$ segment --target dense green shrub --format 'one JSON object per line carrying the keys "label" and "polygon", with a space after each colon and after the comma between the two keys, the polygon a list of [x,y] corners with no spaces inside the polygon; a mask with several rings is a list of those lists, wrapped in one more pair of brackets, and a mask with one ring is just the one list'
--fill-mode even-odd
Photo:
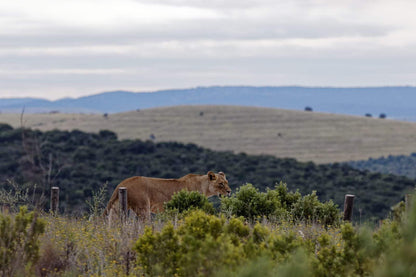
{"label": "dense green shrub", "polygon": [[208,198],[196,191],[191,191],[181,190],[173,195],[170,201],[165,203],[165,211],[175,211],[181,213],[190,210],[195,209],[199,209],[204,211],[212,215],[215,211],[212,203],[208,201]]}
{"label": "dense green shrub", "polygon": [[[337,276],[341,277],[356,276],[415,276],[416,272],[414,265],[416,257],[416,206],[404,213],[402,217],[392,220],[385,220],[381,225],[371,229],[365,226],[353,226],[350,222],[337,226],[318,229],[316,224],[303,225],[303,232],[299,231],[299,225],[282,221],[276,226],[257,223],[253,226],[247,225],[243,219],[233,218],[227,220],[198,211],[190,214],[175,229],[172,224],[168,224],[160,231],[152,231],[149,227],[136,244],[139,265],[146,269],[146,273],[152,276],[168,272],[167,276],[317,276]],[[304,201],[313,203],[315,198],[313,193]]]}
{"label": "dense green shrub", "polygon": [[326,225],[338,224],[340,219],[340,214],[336,205],[331,201],[324,203],[320,202],[315,192],[311,194],[303,196],[298,192],[289,192],[287,188],[286,184],[281,183],[272,190],[269,189],[265,192],[261,192],[256,188],[250,184],[240,187],[232,197],[228,198],[223,198],[221,202],[221,210],[225,213],[237,216],[242,216],[248,219],[253,220],[259,217],[265,217],[271,219],[276,218],[280,218],[298,220],[308,220],[316,222],[320,222]]}
{"label": "dense green shrub", "polygon": [[23,276],[25,270],[29,270],[31,265],[39,258],[39,236],[44,232],[46,223],[41,219],[39,219],[37,214],[33,212],[28,212],[26,207],[22,206],[19,213],[14,218],[10,215],[0,214],[0,272],[2,276],[14,276],[15,274],[19,274]]}
{"label": "dense green shrub", "polygon": [[310,194],[304,196],[294,203],[293,202],[292,208],[290,211],[291,216],[298,220],[310,220],[321,223],[325,225],[329,225],[338,224],[340,220],[340,213],[337,206],[331,200],[327,202],[323,203],[319,201],[315,191]]}
{"label": "dense green shrub", "polygon": [[[147,227],[144,234],[139,238],[135,245],[138,265],[150,276],[214,276],[239,276],[244,272],[254,272],[255,264],[259,260],[267,266],[259,271],[266,276],[294,276],[299,273],[304,274],[299,276],[361,276],[373,271],[373,264],[378,258],[381,252],[377,250],[375,242],[370,233],[363,231],[357,231],[348,223],[334,229],[322,229],[317,233],[306,236],[297,232],[292,223],[284,222],[285,228],[271,229],[259,223],[251,227],[245,223],[244,219],[232,218],[227,221],[223,218],[205,214],[201,211],[194,211],[187,215],[178,225],[177,229],[170,223],[166,224],[159,232]],[[300,269],[295,267],[295,261],[302,265]]]}
{"label": "dense green shrub", "polygon": [[3,132],[13,130],[13,127],[8,124],[2,123],[0,123],[0,132]]}
{"label": "dense green shrub", "polygon": [[247,184],[238,188],[235,194],[231,197],[222,199],[221,204],[221,208],[222,212],[226,213],[230,213],[231,215],[242,216],[249,219],[254,219],[260,216],[265,216],[274,215],[280,207],[278,202],[271,199],[266,199],[266,194],[261,192],[251,184]]}
{"label": "dense green shrub", "polygon": [[416,255],[416,201],[411,201],[413,202],[409,209],[399,221],[388,222],[378,233],[380,234],[376,238],[378,242],[379,249],[384,252],[383,257],[385,262],[376,270],[377,276],[387,277],[388,276],[416,276],[416,269],[415,265]]}
{"label": "dense green shrub", "polygon": [[175,230],[172,224],[166,224],[160,232],[155,232],[149,227],[146,228],[144,235],[139,238],[135,245],[135,249],[137,252],[137,260],[140,266],[144,269],[145,273],[151,276],[209,276],[219,268],[236,266],[245,256],[242,244],[238,241],[248,236],[248,228],[240,224],[236,224],[235,220],[231,224],[226,224],[225,219],[216,217],[212,215],[208,215],[201,211],[194,211],[189,214],[181,225]]}

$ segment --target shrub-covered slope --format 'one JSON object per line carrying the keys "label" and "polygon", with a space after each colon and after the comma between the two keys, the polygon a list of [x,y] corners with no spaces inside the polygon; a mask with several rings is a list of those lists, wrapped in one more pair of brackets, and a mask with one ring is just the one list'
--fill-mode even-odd
{"label": "shrub-covered slope", "polygon": [[375,159],[371,159],[360,161],[354,161],[347,163],[356,169],[363,170],[368,170],[374,172],[378,172],[382,173],[406,176],[409,178],[416,179],[416,153],[412,153],[411,155],[404,155],[394,156],[390,155],[387,157],[383,157]]}
{"label": "shrub-covered slope", "polygon": [[311,162],[304,163],[291,159],[281,159],[270,156],[255,156],[225,152],[217,152],[199,147],[192,144],[170,143],[154,143],[150,141],[130,140],[118,140],[114,132],[102,131],[97,134],[87,133],[79,131],[51,131],[45,132],[15,129],[3,124],[0,128],[0,181],[2,187],[10,187],[11,180],[18,184],[37,184],[37,191],[48,194],[50,186],[59,186],[61,190],[60,206],[67,212],[77,212],[86,208],[86,202],[101,185],[108,182],[109,194],[119,182],[128,177],[136,175],[169,178],[177,178],[189,173],[197,173],[204,174],[210,170],[225,172],[233,190],[246,183],[251,183],[262,191],[281,181],[286,182],[290,190],[299,189],[302,194],[316,190],[321,201],[332,199],[341,206],[345,193],[351,193],[357,196],[355,203],[355,214],[356,218],[361,214],[364,220],[374,216],[381,217],[387,214],[391,206],[400,201],[404,194],[415,187],[416,181],[408,178],[356,170],[347,165],[336,164],[328,165],[317,165]]}

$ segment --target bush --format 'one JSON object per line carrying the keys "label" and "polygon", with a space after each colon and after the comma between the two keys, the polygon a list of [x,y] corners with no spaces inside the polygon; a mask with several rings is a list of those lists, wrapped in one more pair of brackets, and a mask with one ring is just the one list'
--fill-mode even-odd
{"label": "bush", "polygon": [[272,214],[278,207],[275,205],[279,204],[275,201],[267,201],[265,193],[260,193],[258,189],[251,184],[247,184],[237,189],[236,194],[229,198],[223,198],[221,202],[221,210],[226,213],[229,213],[236,216],[242,216],[249,219],[254,219],[260,216],[268,216]]}
{"label": "bush", "polygon": [[338,224],[340,220],[340,213],[336,205],[331,200],[325,203],[319,201],[315,191],[313,191],[312,194],[306,195],[293,204],[291,214],[295,219],[304,220],[309,220],[315,222],[319,222],[325,225],[329,225]]}
{"label": "bush", "polygon": [[0,132],[10,131],[13,130],[13,127],[8,124],[2,123],[0,123]]}
{"label": "bush", "polygon": [[192,211],[183,220],[179,222],[179,226],[175,229],[172,223],[168,223],[159,231],[152,230],[150,226],[146,227],[144,234],[137,241],[134,248],[137,253],[138,266],[143,269],[145,274],[152,276],[212,276],[216,274],[227,276],[239,276],[240,268],[244,265],[255,261],[262,257],[271,262],[272,269],[279,265],[291,260],[292,254],[306,247],[308,241],[298,235],[293,231],[276,230],[272,231],[267,227],[258,223],[253,227],[246,225],[243,218],[231,218],[228,222],[225,218],[206,214],[201,211]]}
{"label": "bush", "polygon": [[181,213],[190,210],[199,209],[207,213],[212,214],[216,211],[213,206],[209,201],[207,197],[203,195],[196,191],[191,191],[181,190],[173,195],[170,201],[165,203],[165,211],[175,211]]}
{"label": "bush", "polygon": [[385,260],[381,267],[376,270],[377,276],[415,276],[416,274],[415,262],[416,256],[416,201],[413,200],[409,208],[409,211],[405,212],[402,218],[399,218],[400,222],[395,221],[384,223],[377,237],[378,245],[381,251],[385,252]]}
{"label": "bush", "polygon": [[223,198],[221,201],[221,208],[223,212],[238,216],[242,216],[251,220],[261,217],[274,218],[285,218],[289,217],[289,212],[294,203],[298,201],[301,197],[300,193],[298,192],[293,193],[288,191],[286,184],[281,183],[273,190],[268,189],[265,193],[261,192],[251,184],[245,185],[237,189],[236,193],[231,198]]}
{"label": "bush", "polygon": [[140,266],[144,269],[145,273],[151,276],[156,276],[160,275],[167,276],[210,276],[217,270],[225,266],[232,268],[239,264],[241,259],[245,257],[243,246],[239,241],[247,237],[249,233],[249,229],[242,224],[237,223],[238,219],[233,220],[231,224],[226,224],[225,219],[216,217],[212,215],[208,215],[201,211],[192,211],[185,219],[183,223],[175,230],[171,223],[167,224],[160,232],[154,232],[151,227],[146,227],[144,235],[139,238],[135,245],[135,249],[137,252],[137,260]]}
{"label": "bush", "polygon": [[251,184],[240,187],[232,197],[221,199],[221,208],[222,212],[237,216],[242,216],[248,219],[253,220],[259,217],[265,217],[269,219],[280,219],[284,218],[288,219],[313,221],[328,225],[338,224],[340,219],[340,213],[335,204],[331,201],[322,204],[318,199],[316,193],[309,194],[302,197],[299,192],[289,192],[285,183],[281,183],[272,190],[268,189],[265,193],[261,192]]}
{"label": "bush", "polygon": [[28,212],[26,207],[22,206],[19,213],[14,218],[9,215],[0,214],[0,271],[2,276],[13,276],[16,274],[25,274],[24,270],[31,266],[39,258],[39,236],[44,232],[46,223],[42,220],[33,212]]}

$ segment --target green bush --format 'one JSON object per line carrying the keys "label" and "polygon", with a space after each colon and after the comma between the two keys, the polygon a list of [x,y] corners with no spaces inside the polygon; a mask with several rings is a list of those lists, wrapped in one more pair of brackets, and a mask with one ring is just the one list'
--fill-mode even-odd
{"label": "green bush", "polygon": [[340,220],[340,213],[336,205],[331,200],[327,202],[323,203],[319,201],[315,191],[314,190],[311,194],[303,196],[304,197],[298,199],[298,201],[294,203],[291,210],[291,214],[295,219],[304,220],[310,220],[314,222],[319,222],[325,225],[329,225],[338,224]]}
{"label": "green bush", "polygon": [[269,189],[265,192],[261,192],[251,184],[240,187],[232,197],[221,199],[221,208],[222,212],[236,216],[242,216],[248,219],[253,220],[259,217],[265,217],[271,219],[275,218],[299,220],[303,221],[305,220],[317,222],[327,225],[339,224],[340,214],[335,204],[331,201],[324,203],[319,201],[315,192],[311,194],[303,196],[298,192],[289,192],[285,183],[281,183],[272,190]]}
{"label": "green bush", "polygon": [[148,276],[212,276],[219,272],[240,272],[236,270],[247,262],[263,257],[276,262],[283,263],[290,259],[293,253],[306,246],[306,240],[292,231],[272,232],[269,228],[258,223],[253,227],[247,225],[244,218],[232,218],[227,221],[224,217],[219,217],[207,214],[202,211],[198,210],[191,212],[181,221],[176,230],[171,223],[165,225],[161,231],[155,231],[150,227],[146,227],[145,233],[138,239],[135,245],[138,264]]}
{"label": "green bush", "polygon": [[154,232],[150,227],[146,227],[145,233],[138,240],[135,245],[138,263],[149,276],[208,276],[213,274],[218,268],[227,267],[232,268],[239,264],[241,259],[245,258],[243,246],[239,241],[248,237],[249,229],[236,221],[239,219],[234,219],[231,223],[227,224],[224,218],[220,218],[200,211],[194,211],[184,218],[184,222],[175,230],[172,224],[168,224],[159,232]]}
{"label": "green bush", "polygon": [[22,206],[19,213],[14,218],[10,215],[0,214],[0,271],[2,276],[13,276],[18,273],[23,275],[25,270],[36,262],[39,256],[39,236],[44,232],[46,224],[44,220],[38,218],[37,214],[33,212],[28,212],[26,207]]}
{"label": "green bush", "polygon": [[275,211],[277,207],[274,205],[278,203],[274,201],[266,201],[265,193],[260,193],[258,189],[251,184],[247,184],[237,189],[236,194],[229,198],[223,198],[221,202],[221,208],[222,212],[229,213],[233,215],[240,216],[250,219],[254,219],[259,216],[269,215]]}
{"label": "green bush", "polygon": [[[201,211],[193,211],[180,221],[176,229],[169,223],[158,232],[148,227],[144,235],[140,237],[135,246],[139,266],[144,269],[147,275],[184,276],[315,276],[415,276],[416,272],[414,265],[416,257],[416,206],[412,211],[404,214],[401,222],[386,220],[378,227],[372,230],[365,226],[355,227],[350,223],[324,228],[316,229],[318,225],[309,223],[295,224],[283,220],[276,225],[268,225],[257,223],[251,227],[244,218],[231,218],[227,220],[223,217],[208,215]],[[312,212],[319,213],[320,205],[325,205],[316,201],[316,194],[312,194],[298,199],[291,206],[305,213]],[[244,188],[254,196],[251,186]]]}
{"label": "green bush", "polygon": [[408,211],[404,213],[402,217],[400,218],[401,222],[394,221],[385,223],[378,233],[380,233],[376,238],[380,249],[384,252],[383,257],[385,261],[382,266],[377,269],[376,276],[416,276],[416,269],[415,265],[416,255],[416,202],[412,201]]}
{"label": "green bush", "polygon": [[247,184],[238,188],[235,194],[229,198],[223,198],[221,201],[221,208],[222,212],[237,216],[242,216],[248,219],[253,220],[259,217],[266,217],[270,218],[275,217],[287,218],[289,216],[288,212],[294,203],[301,197],[298,192],[292,193],[288,192],[286,185],[281,183],[273,190],[268,189],[265,193],[258,191],[260,190],[251,184]]}
{"label": "green bush", "polygon": [[207,213],[212,214],[216,211],[215,210],[211,202],[209,202],[208,198],[196,191],[191,191],[181,190],[172,196],[171,200],[165,203],[165,211],[175,211],[181,213],[190,210],[199,209]]}

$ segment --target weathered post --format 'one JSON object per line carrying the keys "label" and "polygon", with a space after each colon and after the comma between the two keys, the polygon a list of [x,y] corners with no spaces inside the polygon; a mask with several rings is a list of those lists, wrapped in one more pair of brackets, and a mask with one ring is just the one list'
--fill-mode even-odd
{"label": "weathered post", "polygon": [[123,222],[127,217],[127,188],[125,187],[120,187],[119,190],[119,195],[120,213],[120,217]]}
{"label": "weathered post", "polygon": [[50,206],[50,210],[53,214],[57,214],[59,206],[59,187],[52,187],[51,190],[51,197]]}
{"label": "weathered post", "polygon": [[344,206],[344,215],[343,220],[346,221],[350,221],[352,220],[353,204],[355,195],[347,194],[345,195]]}

